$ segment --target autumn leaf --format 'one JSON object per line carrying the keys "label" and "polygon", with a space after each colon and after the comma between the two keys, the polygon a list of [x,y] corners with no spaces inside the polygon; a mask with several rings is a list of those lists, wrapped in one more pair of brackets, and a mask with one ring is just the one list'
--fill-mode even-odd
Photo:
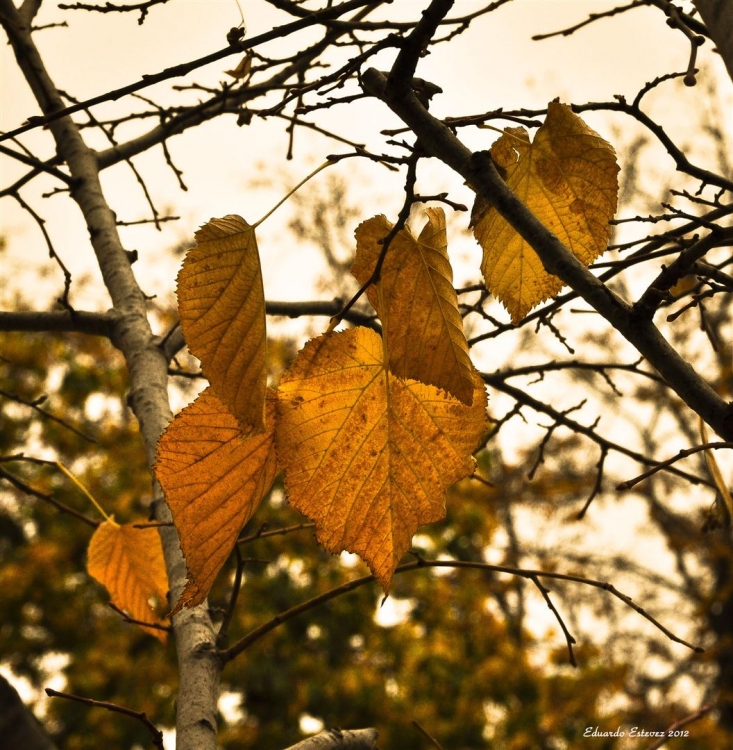
{"label": "autumn leaf", "polygon": [[473,472],[475,462],[471,454],[485,426],[486,394],[480,379],[476,375],[473,405],[469,407],[431,385],[395,377],[384,368],[382,339],[370,329],[356,328],[310,340],[284,375],[278,392],[276,441],[279,461],[284,471],[285,484],[291,504],[315,522],[318,541],[331,552],[346,550],[360,554],[387,592],[395,569],[419,526],[445,517],[445,489]]}
{"label": "autumn leaf", "polygon": [[[155,614],[151,601],[164,606],[167,601],[168,582],[159,531],[154,528],[136,528],[130,525],[119,525],[111,517],[97,528],[89,542],[87,566],[88,573],[108,590],[113,604],[126,612],[134,620],[159,625],[166,624]],[[156,628],[144,628],[146,632],[165,642],[167,632]]]}
{"label": "autumn leaf", "polygon": [[[411,378],[442,388],[469,406],[474,392],[473,369],[458,307],[448,255],[444,211],[439,208],[428,208],[425,212],[429,220],[417,239],[408,228],[400,231],[393,240],[385,257],[378,283],[369,287],[367,294],[373,306],[380,316],[388,344],[390,371],[402,378]],[[363,222],[356,230],[357,250],[352,272],[361,285],[367,282],[374,270],[382,249],[381,242],[394,226],[381,215]]]}
{"label": "autumn leaf", "polygon": [[252,52],[248,50],[236,67],[232,70],[227,70],[224,72],[239,81],[247,82],[251,75],[253,56]]}
{"label": "autumn leaf", "polygon": [[264,411],[266,380],[266,333],[264,293],[258,252],[254,229],[238,216],[230,215],[220,219],[212,219],[195,234],[197,245],[188,252],[178,278],[179,313],[185,339],[192,354],[200,359],[203,372],[217,395],[244,427],[251,426],[258,430],[264,429]]}
{"label": "autumn leaf", "polygon": [[[609,222],[616,210],[618,187],[618,166],[613,148],[565,105],[554,102],[549,104],[547,117],[531,144],[525,128],[509,128],[491,147],[491,156],[499,170],[505,172],[507,184],[545,226],[551,231],[587,266],[605,251],[610,233]],[[492,208],[479,195],[474,206],[472,221],[475,236],[484,251],[482,269],[487,287],[506,307],[516,324],[535,306],[558,293],[564,284],[560,279],[546,272],[538,256],[526,241]]]}
{"label": "autumn leaf", "polygon": [[194,607],[205,599],[218,573],[226,561],[244,524],[249,520],[272,485],[276,472],[273,432],[275,415],[274,392],[270,392],[267,404],[266,428],[264,432],[244,429],[209,387],[173,420],[159,442],[155,471],[173,516],[188,571],[188,583],[173,612],[184,606]]}

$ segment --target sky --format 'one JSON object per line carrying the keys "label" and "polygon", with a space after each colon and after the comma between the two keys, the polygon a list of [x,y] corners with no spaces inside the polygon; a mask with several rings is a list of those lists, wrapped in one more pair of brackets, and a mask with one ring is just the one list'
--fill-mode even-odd
{"label": "sky", "polygon": [[[515,0],[476,22],[460,42],[460,55],[444,44],[422,61],[417,74],[440,85],[445,92],[434,99],[433,113],[452,116],[520,106],[540,108],[556,97],[577,102],[633,95],[644,82],[671,70],[684,70],[689,49],[683,36],[668,29],[655,9],[643,8],[593,24],[572,35],[533,43],[531,35],[557,30],[586,19],[588,13],[612,7],[613,3],[557,0]],[[340,147],[319,135],[298,132],[294,161],[285,163],[286,138],[283,124],[257,118],[248,128],[237,128],[231,116],[171,140],[168,147],[189,188],[182,193],[172,172],[164,164],[159,147],[135,160],[158,208],[183,217],[157,233],[148,227],[122,229],[124,243],[140,253],[137,271],[148,293],[170,296],[177,262],[165,261],[169,246],[190,243],[194,230],[211,217],[237,212],[251,222],[270,208],[284,192]],[[81,100],[124,85],[164,68],[223,48],[227,30],[241,21],[236,0],[176,0],[168,5],[154,7],[142,27],[133,14],[62,13],[54,3],[44,3],[37,24],[68,20],[69,28],[50,28],[37,35],[44,60],[58,86]],[[57,185],[39,181],[22,195],[45,218],[59,254],[77,278],[87,275],[94,283],[74,292],[73,303],[79,307],[103,309],[106,303],[80,218],[65,209],[64,196],[40,197]],[[304,249],[297,273],[282,273],[284,258],[277,246],[289,241],[280,228],[287,215],[287,207],[263,227],[261,241],[267,298],[298,299],[304,279],[317,278],[318,256],[316,248]],[[10,246],[3,262],[13,277],[23,280],[30,261],[47,255],[39,230],[12,199],[0,202],[2,230]],[[328,110],[323,121],[357,140],[382,148],[379,130],[400,125],[384,107],[368,100]],[[372,164],[359,164],[352,190],[367,216],[380,212],[395,216],[403,180]],[[0,50],[1,95],[0,130],[13,129],[38,110],[15,67],[8,46]],[[132,221],[150,215],[137,182],[127,166],[120,165],[102,174],[104,186],[119,217]],[[215,86],[238,61],[234,57],[140,93],[162,103],[172,101],[171,85],[199,83]],[[240,2],[250,38],[287,19],[260,0]],[[24,144],[47,158],[54,152],[49,133],[36,131],[21,137]],[[431,165],[424,175],[436,184],[452,185],[460,199],[471,198],[442,167]],[[48,302],[59,293],[60,274],[52,272],[40,287],[34,281],[37,298]],[[399,0],[387,8],[405,18],[414,17],[425,4],[416,0]],[[98,119],[126,111],[136,103],[128,98],[94,108]],[[496,136],[488,131],[467,130],[462,133],[469,147],[487,147]],[[26,168],[3,157],[0,168],[3,185],[24,173]],[[699,105],[700,87],[681,92],[684,98],[672,103],[682,110]],[[586,119],[610,140],[610,118],[590,115]],[[453,14],[462,15],[482,6],[472,0],[458,0]],[[264,48],[267,54],[286,53],[294,40],[279,41]],[[355,172],[351,161],[328,170],[347,179]],[[376,59],[375,67],[388,68],[393,52]],[[316,31],[305,30],[296,39],[313,39]],[[89,138],[97,149],[108,146],[101,138]]]}

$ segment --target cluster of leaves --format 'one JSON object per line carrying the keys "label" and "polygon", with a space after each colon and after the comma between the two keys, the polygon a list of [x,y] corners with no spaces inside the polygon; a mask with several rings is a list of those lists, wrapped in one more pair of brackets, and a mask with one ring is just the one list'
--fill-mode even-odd
{"label": "cluster of leaves", "polygon": [[[221,731],[222,747],[251,747],[260,744],[284,745],[298,739],[297,723],[304,712],[328,722],[354,725],[379,724],[385,743],[405,746],[415,742],[414,717],[445,743],[468,748],[486,743],[484,709],[490,712],[495,741],[511,742],[518,748],[537,746],[551,737],[578,743],[588,723],[614,724],[604,704],[610,692],[623,691],[634,669],[621,660],[608,663],[607,654],[587,645],[579,649],[584,673],[569,673],[563,665],[566,650],[558,648],[549,666],[541,668],[527,660],[535,639],[505,607],[497,617],[490,602],[512,596],[514,584],[473,572],[438,576],[428,573],[395,578],[390,591],[398,600],[409,599],[411,608],[401,625],[383,629],[363,613],[373,611],[379,600],[368,586],[289,622],[267,638],[267,659],[247,659],[226,675],[221,690],[242,693],[242,718]],[[43,593],[53,571],[24,556],[25,571],[32,577],[50,640],[28,644],[20,663],[29,664],[28,645],[37,660],[50,650],[75,654],[66,672],[70,690],[140,707],[161,726],[169,723],[173,704],[169,686],[175,682],[169,652],[101,607],[99,595],[78,586],[65,592],[65,607],[46,607]],[[292,509],[264,504],[240,538],[237,534],[244,521],[241,480],[225,491],[233,521],[223,524],[231,536],[216,539],[227,550],[206,577],[193,578],[197,586],[209,587],[236,540],[238,555],[251,548],[256,557],[245,563],[243,598],[247,606],[237,608],[229,636],[235,639],[297,604],[348,581],[350,569],[314,550],[309,540],[296,532],[285,537],[261,535],[263,521],[274,527],[298,525],[299,517]],[[520,460],[516,477],[503,476],[499,491],[466,481],[451,490],[446,521],[430,525],[416,542],[433,556],[480,561],[497,527],[496,511],[501,494],[524,486]],[[81,420],[86,399],[99,389],[123,392],[124,384],[114,361],[102,372],[96,363],[107,360],[94,339],[52,350],[27,348],[28,340],[18,335],[18,349],[7,352],[28,372],[39,372],[36,379],[25,377],[27,400],[46,388],[43,376],[59,356],[69,360],[65,384],[76,383],[76,398],[64,390],[58,400],[72,404],[68,416]],[[429,253],[435,263],[444,228],[440,210],[428,209],[428,223],[416,239],[407,229],[397,233],[383,259],[382,294],[399,310],[401,288],[415,275],[401,265]],[[82,478],[99,498],[115,488],[96,485],[101,476],[138,489],[136,495],[121,493],[115,506],[121,518],[135,518],[135,505],[125,506],[124,496],[139,502],[148,493],[143,455],[116,462],[127,442],[140,450],[128,421],[129,436],[112,435],[108,468],[91,466]],[[143,732],[132,722],[110,722],[103,713],[65,705],[59,736],[79,749],[108,735],[110,745],[143,740]],[[394,228],[381,216],[359,225],[356,273],[364,284],[381,254],[380,240]],[[665,728],[685,709],[671,703],[662,711],[638,695],[618,714],[617,721],[637,719],[642,726]],[[221,405],[213,423],[202,419],[205,429],[215,428],[215,439],[208,446],[214,454],[229,441],[240,448],[249,431]],[[543,503],[581,496],[590,478],[559,475],[552,481],[545,477],[537,491]],[[82,610],[99,638],[72,645],[55,636],[66,631],[57,618]],[[436,307],[424,303],[411,312],[418,330],[436,331],[436,320],[445,327],[432,343],[433,349],[450,340],[449,314],[425,315]],[[79,438],[52,422],[43,422],[47,444],[70,445],[58,456],[67,462],[84,452]],[[53,523],[66,544],[73,538],[78,549],[75,571],[80,570],[86,540],[75,520]],[[400,363],[391,352],[411,349],[400,337],[400,327],[392,334],[387,324],[397,313],[385,306],[378,307],[389,343],[390,362]],[[698,723],[694,748],[726,746],[712,722]],[[228,608],[230,581],[220,576],[209,597],[214,612]],[[158,688],[141,695],[134,664],[141,653]],[[28,587],[8,587],[10,608],[30,600]],[[207,529],[207,509],[194,518],[204,526],[203,541],[221,527],[221,516]],[[48,510],[34,502],[26,510],[44,520],[43,535],[50,531]],[[212,479],[196,452],[197,479]],[[453,389],[461,388],[460,364],[446,370],[454,376]],[[277,408],[270,397],[264,422],[272,424]],[[381,343],[367,331],[377,355],[384,357]],[[377,307],[381,293],[372,285],[367,289]],[[13,435],[20,441],[30,425],[24,422]],[[114,648],[119,657],[111,671],[108,653]],[[381,367],[379,377],[397,379],[398,375]],[[89,364],[81,378],[72,364]],[[206,497],[195,484],[190,498]],[[92,606],[88,610],[76,599],[82,595]],[[182,424],[179,419],[171,426],[171,437]],[[76,617],[67,618],[76,636]],[[266,665],[274,661],[281,666],[275,672]],[[417,284],[413,295],[430,286]],[[252,257],[239,252],[237,262]],[[45,356],[40,365],[28,359]],[[267,431],[248,439],[262,440]],[[197,401],[187,408],[196,414]],[[443,686],[436,698],[435,684]]]}
{"label": "cluster of leaves", "polygon": [[[189,584],[183,598],[194,605],[203,600],[238,536],[282,467],[290,503],[315,521],[319,540],[330,552],[351,551],[363,556],[386,591],[397,565],[419,525],[444,517],[444,489],[474,470],[471,455],[485,427],[485,392],[471,366],[447,259],[444,216],[436,209],[419,241],[404,229],[399,240],[410,252],[387,254],[405,261],[384,265],[372,299],[383,321],[382,337],[366,327],[328,333],[308,343],[283,375],[277,393],[266,394],[265,305],[253,227],[236,216],[212,221],[197,234],[198,245],[188,254],[178,284],[181,321],[191,352],[199,357],[211,386],[176,418],[160,442],[156,472],[174,516],[189,571]],[[384,219],[380,216],[360,227],[355,275],[370,274],[369,266],[378,262]],[[415,306],[412,283],[419,290]]]}
{"label": "cluster of leaves", "polygon": [[[211,386],[177,417],[160,442],[156,472],[174,517],[190,577],[179,606],[200,604],[227,558],[243,525],[251,518],[281,468],[290,503],[315,522],[319,542],[330,552],[355,551],[366,561],[386,592],[399,562],[419,526],[444,518],[446,488],[474,472],[473,453],[485,428],[485,389],[471,362],[452,279],[443,209],[431,208],[418,238],[407,228],[394,227],[382,215],[363,222],[356,230],[357,249],[352,270],[383,324],[381,336],[365,327],[327,334],[309,342],[282,377],[277,392],[267,392],[265,303],[254,227],[235,215],[211,221],[196,234],[197,246],[188,253],[178,280],[179,316],[190,351],[199,358]],[[551,103],[547,121],[531,144],[524,129],[512,128],[493,145],[492,156],[516,191],[569,241],[576,255],[587,265],[606,247],[609,221],[615,209],[618,169],[612,148],[563,105]],[[494,211],[477,203],[473,213],[476,235],[485,252],[483,268],[488,288],[503,299],[516,319],[562,287],[543,267],[531,247]]]}
{"label": "cluster of leaves", "polygon": [[[583,671],[568,670],[566,651],[558,641],[548,664],[537,664],[532,651],[557,634],[532,635],[506,605],[522,585],[505,577],[470,571],[437,574],[427,570],[395,577],[390,594],[410,607],[400,624],[383,628],[373,616],[380,606],[382,595],[367,585],[293,619],[271,633],[225,672],[221,693],[241,695],[240,718],[229,723],[223,716],[219,745],[225,749],[287,745],[301,738],[297,725],[305,712],[333,725],[378,725],[384,746],[412,746],[419,741],[414,719],[448,747],[480,747],[491,741],[520,749],[540,746],[551,737],[580,745],[586,725],[614,726],[622,720],[664,729],[686,710],[671,703],[661,711],[638,694],[627,707],[609,715],[605,701],[610,694],[628,694],[633,666],[588,643],[577,650]],[[137,708],[161,727],[172,724],[176,660],[171,647],[162,648],[150,630],[133,627],[105,606],[102,589],[85,585],[81,577],[90,527],[33,496],[20,494],[17,512],[1,514],[3,636],[10,667],[40,689],[49,683],[43,660],[49,653],[66,655],[66,691]],[[120,520],[133,522],[149,497],[149,477],[133,420],[90,419],[84,405],[102,395],[124,401],[125,383],[123,364],[103,339],[70,335],[49,346],[46,336],[6,335],[2,388],[23,382],[21,396],[29,401],[47,392],[46,409],[64,405],[63,420],[98,441],[93,445],[63,425],[3,399],[3,452],[10,452],[30,434],[59,447],[57,457],[73,468],[98,499],[112,498]],[[283,535],[270,532],[302,525],[302,516],[282,502],[265,502],[243,531],[236,548],[245,560],[241,599],[230,627],[230,640],[238,639],[286,610],[353,579],[354,568],[315,548],[307,528]],[[479,471],[500,479],[501,489],[467,480],[450,489],[446,518],[421,530],[414,547],[430,556],[480,561],[494,542],[506,496],[550,509],[582,499],[591,475],[547,477],[530,492],[524,477],[525,458],[514,467],[503,465],[497,452],[479,454]],[[140,724],[74,703],[50,702],[46,724],[58,745],[73,750],[92,750],[102,742],[111,747],[145,746],[149,738]],[[74,508],[86,508],[78,492],[57,471],[26,465],[21,477],[35,488]],[[725,746],[725,740],[711,720],[696,724],[694,750]],[[220,576],[209,593],[212,612],[227,610],[231,594],[231,576]],[[61,366],[65,372],[58,386],[48,380],[48,374]],[[600,739],[597,746],[611,750],[613,739]],[[484,735],[488,717],[495,735]],[[276,480],[274,495],[282,497],[282,485]],[[88,637],[78,638],[80,621]],[[140,664],[145,663],[145,680],[140,680]]]}

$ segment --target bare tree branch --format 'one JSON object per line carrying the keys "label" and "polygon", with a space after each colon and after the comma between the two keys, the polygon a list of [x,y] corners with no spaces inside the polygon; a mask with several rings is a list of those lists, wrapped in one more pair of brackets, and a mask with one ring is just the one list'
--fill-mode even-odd
{"label": "bare tree branch", "polygon": [[[155,74],[146,75],[139,81],[65,108],[62,102],[58,101],[53,110],[44,110],[44,115],[29,117],[26,124],[6,133],[0,135],[0,142],[45,125],[57,120],[107,101],[115,101],[130,94],[165,80],[186,75],[194,70],[232,55],[237,54],[277,38],[281,38],[318,23],[337,17],[357,8],[370,4],[373,0],[350,0],[350,1],[312,14],[302,19],[273,29],[247,41],[237,41],[218,51],[192,61],[173,66]],[[20,17],[14,12],[5,14],[8,19],[18,19],[5,27],[14,23],[23,28]]]}
{"label": "bare tree branch", "polygon": [[115,312],[101,313],[71,310],[45,312],[41,311],[20,311],[16,312],[0,311],[0,331],[51,332],[74,332],[111,338],[113,333]]}
{"label": "bare tree branch", "polygon": [[[446,126],[427,111],[410,87],[411,83],[370,69],[361,76],[365,89],[382,100],[413,129],[425,150],[454,169],[488,201],[534,249],[548,272],[562,279],[642,353],[682,399],[725,439],[733,439],[733,404],[726,403],[698,373],[673,348],[650,321],[640,321],[628,305],[617,297],[582,264],[524,205],[501,178],[487,153],[469,151]],[[445,13],[451,4],[450,0],[436,0],[430,5]],[[409,70],[412,66],[405,64],[395,68]],[[400,54],[404,54],[411,47],[404,47]]]}
{"label": "bare tree branch", "polygon": [[[417,561],[400,565],[394,571],[395,575],[426,568],[439,568],[472,569],[505,573],[530,580],[546,578],[588,585],[608,592],[646,619],[673,641],[689,648],[697,653],[703,653],[705,649],[693,645],[675,635],[630,598],[609,583],[579,576],[546,571],[523,569],[477,562],[450,560],[427,560],[419,556]],[[221,658],[224,663],[231,661],[261,638],[284,623],[322,604],[377,580],[373,575],[367,575],[338,586],[282,612],[249,633],[232,646],[220,652]]]}
{"label": "bare tree branch", "polygon": [[715,43],[728,71],[729,75],[733,81],[733,5],[725,0],[694,0],[694,4],[699,12],[711,37]]}
{"label": "bare tree branch", "polygon": [[93,707],[101,707],[111,712],[129,716],[136,719],[142,723],[150,733],[153,745],[160,750],[164,750],[163,735],[148,718],[145,712],[140,712],[109,702],[103,701],[99,701],[84,697],[54,690],[50,688],[46,688],[45,692],[50,697],[58,697],[77,702]]}

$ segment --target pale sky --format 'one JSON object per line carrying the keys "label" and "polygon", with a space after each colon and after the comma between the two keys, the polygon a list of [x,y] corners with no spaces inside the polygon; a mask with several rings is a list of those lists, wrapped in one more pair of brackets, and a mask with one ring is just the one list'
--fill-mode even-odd
{"label": "pale sky", "polygon": [[[661,74],[686,68],[688,47],[682,35],[669,29],[655,9],[643,8],[590,25],[570,37],[534,42],[529,37],[566,27],[614,4],[597,0],[517,0],[478,20],[456,45],[442,45],[419,64],[418,75],[439,84],[445,91],[433,100],[432,111],[443,116],[484,112],[499,107],[540,107],[556,97],[573,102],[609,99],[616,93],[632,97],[642,84]],[[181,193],[158,148],[135,159],[159,208],[181,215],[183,221],[166,225],[160,234],[149,227],[122,229],[125,244],[140,251],[137,271],[149,293],[171,295],[176,266],[163,261],[167,247],[190,239],[194,230],[211,217],[236,212],[253,222],[278,200],[282,187],[251,189],[250,182],[261,178],[260,166],[267,165],[269,175],[287,174],[283,184],[295,184],[327,155],[344,149],[326,138],[298,131],[295,161],[285,162],[286,139],[283,122],[255,120],[248,128],[236,128],[233,115],[169,140],[169,146],[176,164],[183,169],[189,192]],[[71,27],[50,29],[36,35],[46,64],[58,86],[81,100],[138,80],[141,75],[223,48],[227,30],[241,20],[235,0],[174,0],[170,4],[153,8],[143,26],[137,25],[137,14],[62,13],[53,3],[45,3],[36,22],[41,25],[66,18]],[[99,280],[80,218],[67,208],[64,196],[43,200],[40,195],[56,185],[39,180],[22,194],[45,219],[61,256],[76,276],[87,274]],[[2,230],[9,238],[9,252],[4,260],[13,277],[47,255],[39,231],[11,198],[1,202]],[[323,112],[323,121],[352,138],[382,148],[379,130],[400,125],[382,104],[366,100]],[[261,240],[267,297],[274,299],[296,299],[302,294],[303,268],[296,274],[282,274],[283,256],[274,246],[285,238],[275,218],[262,227]],[[403,180],[372,164],[359,164],[354,192],[364,204],[365,217],[379,212],[395,216]],[[9,46],[0,47],[2,98],[0,128],[10,130],[38,111],[16,69]],[[147,216],[146,205],[134,177],[124,164],[102,174],[112,206],[126,221]],[[170,86],[196,82],[215,85],[238,60],[234,57],[140,92],[162,103],[170,101]],[[241,2],[250,38],[288,19],[261,0]],[[46,158],[54,152],[50,134],[36,130],[22,137],[24,143]],[[702,88],[679,91],[665,106],[678,106],[682,114],[699,105]],[[384,12],[413,18],[426,4],[417,0],[396,0]],[[91,286],[71,298],[78,307],[104,307],[107,301]],[[471,148],[488,147],[496,135],[466,128],[461,134]],[[266,54],[286,53],[297,40],[314,38],[316,30],[305,30],[293,39],[267,45]],[[137,105],[129,98],[99,106],[93,111],[100,119]],[[3,185],[25,173],[26,168],[5,158],[0,161]],[[607,115],[587,115],[586,120],[611,140]],[[453,15],[463,15],[483,5],[475,0],[458,0]],[[42,286],[46,299],[57,295],[59,274],[52,274]],[[456,182],[445,169],[431,164],[441,189]],[[319,262],[314,249],[302,251],[303,267],[313,267]],[[347,178],[354,173],[354,161],[332,168]],[[388,68],[393,51],[372,62],[377,67]],[[457,200],[471,200],[468,191],[457,188]],[[95,135],[92,145],[105,149],[105,140]],[[282,226],[288,209],[277,215]],[[39,301],[44,296],[36,285]]]}

